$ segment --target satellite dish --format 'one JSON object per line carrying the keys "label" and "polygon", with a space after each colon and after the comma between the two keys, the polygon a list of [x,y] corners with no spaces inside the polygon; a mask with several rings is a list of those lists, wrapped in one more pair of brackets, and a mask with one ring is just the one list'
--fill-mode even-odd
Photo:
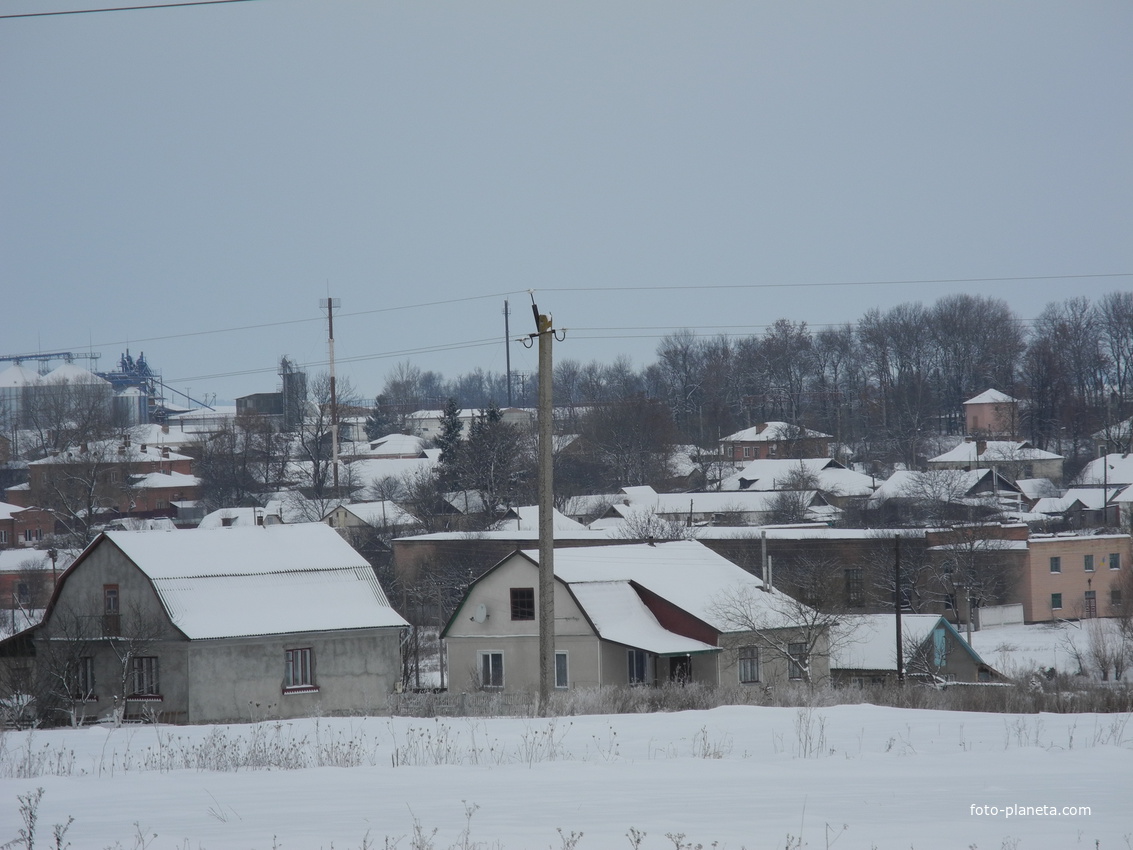
{"label": "satellite dish", "polygon": [[472,620],[478,623],[484,623],[488,617],[488,612],[485,604],[479,604],[476,608],[472,618]]}

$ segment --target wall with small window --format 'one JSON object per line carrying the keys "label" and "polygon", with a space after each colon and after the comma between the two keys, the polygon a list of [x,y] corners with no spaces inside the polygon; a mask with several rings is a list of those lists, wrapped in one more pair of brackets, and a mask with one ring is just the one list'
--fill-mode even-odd
{"label": "wall with small window", "polygon": [[244,721],[264,718],[309,716],[315,713],[333,714],[384,713],[387,698],[400,680],[400,628],[378,628],[342,632],[325,632],[201,641],[190,643],[189,720],[195,723]]}

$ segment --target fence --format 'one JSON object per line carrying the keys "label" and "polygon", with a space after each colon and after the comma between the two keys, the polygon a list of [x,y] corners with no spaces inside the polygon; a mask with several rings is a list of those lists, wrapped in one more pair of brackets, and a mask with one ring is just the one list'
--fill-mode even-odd
{"label": "fence", "polygon": [[998,626],[1022,624],[1024,620],[1023,605],[1019,603],[1005,605],[982,607],[978,609],[978,621],[981,629]]}

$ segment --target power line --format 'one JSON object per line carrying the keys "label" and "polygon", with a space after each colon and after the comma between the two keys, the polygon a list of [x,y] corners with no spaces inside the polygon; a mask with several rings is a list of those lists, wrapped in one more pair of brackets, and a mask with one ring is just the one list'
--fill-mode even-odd
{"label": "power line", "polygon": [[[565,293],[603,291],[666,291],[719,289],[732,290],[778,288],[880,286],[905,285],[930,285],[949,284],[1094,279],[1133,277],[1132,273],[1115,273],[978,278],[869,281],[840,281],[828,282],[670,285],[579,287],[563,287],[543,288],[538,291]],[[76,350],[146,343],[317,322],[322,322],[321,316],[308,318],[287,320],[122,340],[60,347]],[[340,319],[435,307],[526,294],[527,289],[506,291],[340,313]],[[749,327],[758,328],[767,326],[730,326],[713,327]],[[602,330],[597,328],[577,328],[574,330]],[[813,327],[825,326],[818,323],[807,323]],[[839,326],[845,323],[830,323],[826,326]],[[626,329],[664,329],[659,327]]]}
{"label": "power line", "polygon": [[179,2],[160,4],[151,4],[135,6],[109,7],[102,8],[6,14],[0,15],[0,19],[26,18],[114,12],[148,10],[194,6],[202,6],[249,2],[255,2],[255,0],[186,0]]}
{"label": "power line", "polygon": [[541,292],[633,291],[663,291],[720,289],[729,290],[783,288],[871,286],[920,285],[1040,281],[1132,277],[1133,273],[1104,273],[1100,274],[1066,275],[940,279],[853,281],[777,283],[672,285],[579,287],[557,288],[541,288]]}

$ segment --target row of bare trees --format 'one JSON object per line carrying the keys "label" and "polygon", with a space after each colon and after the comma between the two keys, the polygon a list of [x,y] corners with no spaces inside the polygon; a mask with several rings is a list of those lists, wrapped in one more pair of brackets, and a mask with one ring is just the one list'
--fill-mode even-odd
{"label": "row of bare trees", "polygon": [[[625,357],[608,364],[561,359],[554,371],[556,405],[571,411],[623,404],[638,396],[665,404],[678,441],[708,446],[728,434],[761,421],[784,420],[823,430],[869,457],[913,462],[930,433],[963,433],[962,401],[992,386],[1025,401],[1021,435],[1039,446],[1071,455],[1087,448],[1089,435],[1133,415],[1133,292],[1112,292],[1095,302],[1081,297],[1049,303],[1029,328],[1002,299],[964,294],[946,296],[929,305],[908,302],[887,310],[869,309],[855,322],[818,328],[780,318],[759,335],[746,337],[702,336],[686,329],[665,336],[657,347],[657,361],[639,370]],[[478,371],[449,381],[404,362],[390,375],[375,405],[375,430],[399,430],[408,411],[439,407],[451,396],[466,408],[506,403],[506,376]],[[533,381],[513,378],[514,404],[530,406],[536,390]],[[1114,451],[1129,450],[1129,434],[1114,432]]]}

